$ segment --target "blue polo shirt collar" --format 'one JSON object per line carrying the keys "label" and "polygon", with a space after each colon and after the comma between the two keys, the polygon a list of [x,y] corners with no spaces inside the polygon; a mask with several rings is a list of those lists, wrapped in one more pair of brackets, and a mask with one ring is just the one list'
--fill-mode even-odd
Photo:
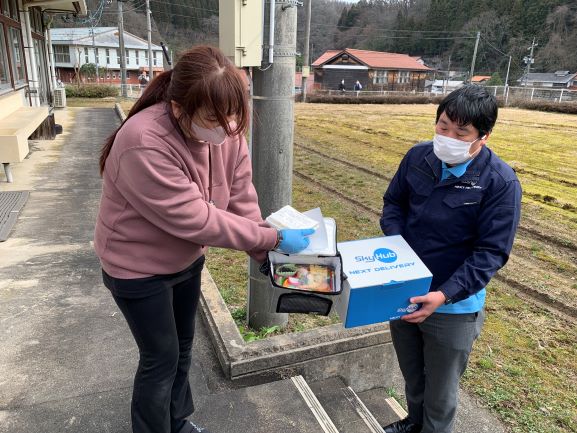
{"label": "blue polo shirt collar", "polygon": [[442,161],[442,181],[448,178],[450,174],[457,178],[459,178],[464,175],[468,167],[473,160],[472,159],[466,162],[450,167],[448,167],[446,163]]}

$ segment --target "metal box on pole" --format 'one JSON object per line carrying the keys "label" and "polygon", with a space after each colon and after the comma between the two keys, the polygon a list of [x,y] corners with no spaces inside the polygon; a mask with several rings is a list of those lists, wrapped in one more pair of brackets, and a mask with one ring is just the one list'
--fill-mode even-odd
{"label": "metal box on pole", "polygon": [[262,55],[263,23],[263,17],[264,9],[263,0],[219,0],[219,48],[239,67],[261,66]]}

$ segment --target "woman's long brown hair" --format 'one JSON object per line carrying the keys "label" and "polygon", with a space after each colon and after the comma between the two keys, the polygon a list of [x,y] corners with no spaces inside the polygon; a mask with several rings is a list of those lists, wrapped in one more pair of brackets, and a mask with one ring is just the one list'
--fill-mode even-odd
{"label": "woman's long brown hair", "polygon": [[[242,134],[247,130],[249,122],[249,114],[247,81],[244,75],[218,48],[207,46],[199,46],[186,51],[178,61],[173,69],[162,73],[152,80],[145,89],[143,94],[133,106],[123,124],[107,139],[102,148],[99,161],[101,176],[117,134],[127,120],[139,112],[157,103],[174,101],[179,104],[182,109],[182,114],[179,119],[175,119],[181,126],[188,123],[199,109],[211,116],[210,120],[218,122],[229,136]],[[236,123],[228,123],[231,117],[236,119]],[[169,115],[172,116],[172,110],[168,109]]]}

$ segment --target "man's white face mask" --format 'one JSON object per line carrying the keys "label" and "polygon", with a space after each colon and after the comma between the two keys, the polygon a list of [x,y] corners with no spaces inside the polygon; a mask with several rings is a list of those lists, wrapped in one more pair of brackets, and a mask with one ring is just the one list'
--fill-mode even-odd
{"label": "man's white face mask", "polygon": [[485,139],[486,135],[471,142],[462,141],[438,134],[435,134],[433,141],[434,151],[435,155],[442,161],[448,164],[454,165],[463,163],[471,159],[476,155],[470,155],[470,149],[473,144],[479,140]]}

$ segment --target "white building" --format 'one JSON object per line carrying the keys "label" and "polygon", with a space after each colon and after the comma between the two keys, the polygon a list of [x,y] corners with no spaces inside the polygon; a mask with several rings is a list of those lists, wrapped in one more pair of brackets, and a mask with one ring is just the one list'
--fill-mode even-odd
{"label": "white building", "polygon": [[431,82],[428,82],[426,88],[430,86],[430,90],[432,94],[447,94],[463,86],[464,82],[463,81],[447,80],[435,80]]}
{"label": "white building", "polygon": [[[116,27],[89,27],[85,28],[58,28],[50,30],[57,74],[63,83],[76,81],[77,72],[85,64],[91,63],[97,65],[99,72],[99,81],[114,84],[120,84],[120,62],[119,33]],[[128,84],[138,84],[138,76],[144,71],[148,72],[149,67],[148,56],[148,42],[125,31],[124,36],[125,54]],[[155,75],[164,70],[162,47],[152,44],[153,75]],[[89,81],[88,77],[81,77],[81,81]]]}
{"label": "white building", "polygon": [[0,161],[4,166],[7,181],[11,181],[12,177],[9,164],[23,161],[29,151],[28,139],[31,135],[37,138],[53,138],[55,129],[52,108],[55,100],[61,101],[62,92],[56,90],[56,78],[51,60],[48,28],[46,24],[53,14],[67,13],[79,16],[87,14],[85,0],[0,0]]}

